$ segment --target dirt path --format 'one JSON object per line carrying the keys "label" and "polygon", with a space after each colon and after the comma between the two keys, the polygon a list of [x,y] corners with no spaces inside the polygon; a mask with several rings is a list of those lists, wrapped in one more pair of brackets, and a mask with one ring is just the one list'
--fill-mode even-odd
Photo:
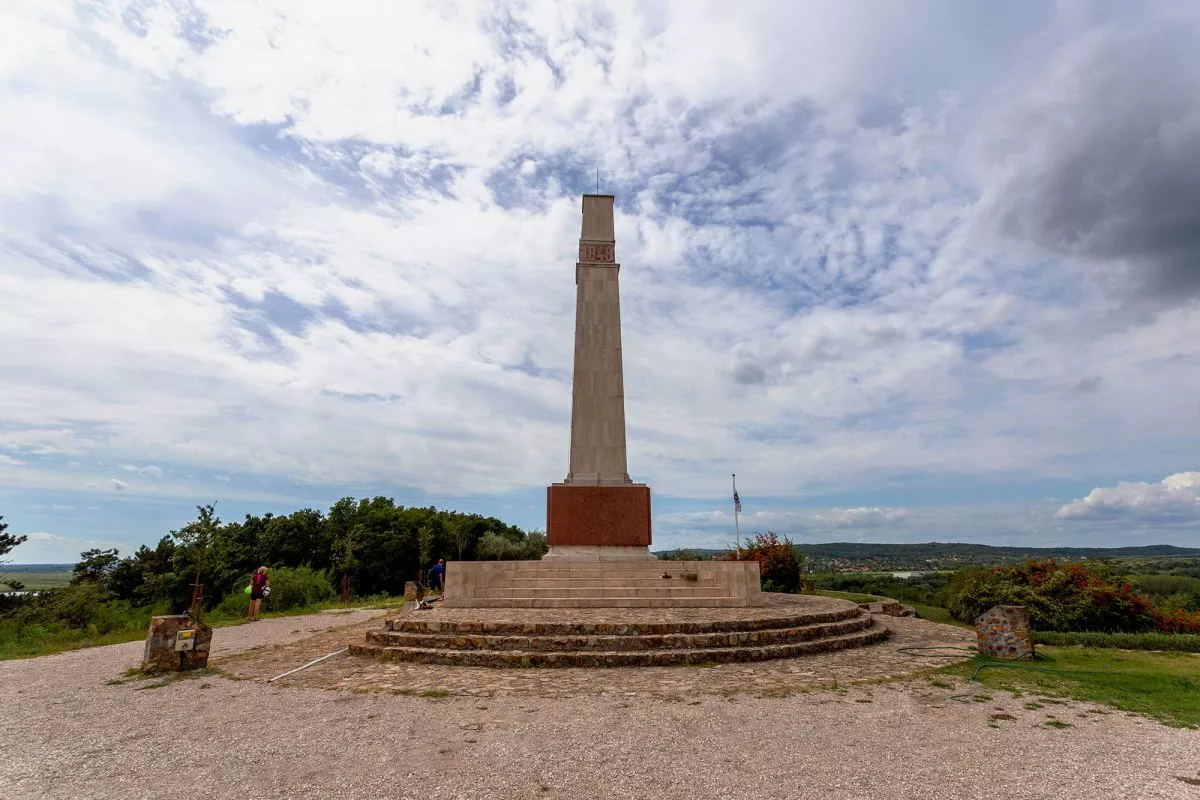
{"label": "dirt path", "polygon": [[[747,677],[732,672],[711,683],[720,670],[750,669],[761,665],[656,670],[683,676],[671,691],[652,690],[655,679],[639,670],[535,670],[493,671],[374,677],[327,690],[365,665],[328,663],[301,673],[293,685],[264,684],[262,679],[332,650],[360,632],[375,611],[286,618],[216,631],[214,658],[241,681],[211,674],[185,680],[109,683],[140,658],[140,642],[0,664],[0,798],[279,798],[620,798],[664,797],[849,798],[1056,798],[1066,796],[1200,798],[1200,787],[1180,779],[1200,779],[1200,731],[1183,731],[1083,703],[1057,704],[1032,712],[1005,693],[953,700],[965,687],[936,687],[925,679],[831,689],[775,691],[751,677],[747,692],[720,691],[717,684]],[[475,678],[525,681],[484,697],[393,694],[425,685],[468,688]],[[961,633],[920,621],[875,651],[876,659],[900,661],[895,649],[923,638],[961,638]],[[795,683],[798,673],[848,668],[817,663],[839,653],[774,664]],[[1050,713],[1073,727],[1046,727]]]}

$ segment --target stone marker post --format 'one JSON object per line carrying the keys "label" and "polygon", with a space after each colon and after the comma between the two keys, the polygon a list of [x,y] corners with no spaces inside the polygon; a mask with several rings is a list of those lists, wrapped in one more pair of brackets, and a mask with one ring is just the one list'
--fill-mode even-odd
{"label": "stone marker post", "polygon": [[1034,651],[1027,610],[1020,606],[995,606],[979,616],[975,621],[978,637],[978,649],[980,654],[996,658],[1010,660],[1032,659]]}
{"label": "stone marker post", "polygon": [[151,618],[141,669],[146,672],[191,670],[206,667],[211,645],[212,629],[202,622],[187,614],[179,615],[157,616]]}

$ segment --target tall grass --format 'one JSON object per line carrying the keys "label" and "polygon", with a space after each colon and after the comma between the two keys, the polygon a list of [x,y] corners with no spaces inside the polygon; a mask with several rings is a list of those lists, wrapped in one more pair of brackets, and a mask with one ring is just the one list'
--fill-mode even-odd
{"label": "tall grass", "polygon": [[[96,584],[66,586],[43,597],[26,599],[0,616],[0,659],[28,658],[81,648],[140,640],[146,636],[151,616],[175,613],[168,600],[151,606],[134,606],[126,601],[113,599]],[[388,605],[390,599],[377,596],[361,598],[344,605],[339,603],[329,578],[324,572],[303,567],[294,569],[279,568],[270,572],[272,592],[261,608],[264,617],[312,613],[328,609]],[[224,597],[221,603],[205,612],[203,620],[214,627],[238,624],[246,619],[249,597],[236,589]],[[248,575],[238,586],[249,582]]]}
{"label": "tall grass", "polygon": [[1193,653],[1200,653],[1200,634],[1170,634],[1153,632],[1137,633],[1067,632],[1050,632],[1034,631],[1032,636],[1035,643],[1051,646],[1080,646],[1100,648],[1114,648],[1134,650],[1173,651]]}

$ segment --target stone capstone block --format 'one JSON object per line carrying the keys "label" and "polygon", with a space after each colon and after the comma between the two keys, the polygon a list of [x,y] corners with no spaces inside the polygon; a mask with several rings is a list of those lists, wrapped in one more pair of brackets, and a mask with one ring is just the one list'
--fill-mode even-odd
{"label": "stone capstone block", "polygon": [[147,672],[192,670],[206,667],[211,646],[212,628],[187,614],[179,615],[156,616],[151,618],[141,668]]}

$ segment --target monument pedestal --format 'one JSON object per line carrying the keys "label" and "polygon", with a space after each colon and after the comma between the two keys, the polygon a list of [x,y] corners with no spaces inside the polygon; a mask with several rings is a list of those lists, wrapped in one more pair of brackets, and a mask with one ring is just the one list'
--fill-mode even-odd
{"label": "monument pedestal", "polygon": [[651,521],[650,488],[644,484],[598,485],[561,483],[549,486],[547,492],[547,540],[550,550],[543,560],[627,561],[654,559],[648,548],[651,541]]}

